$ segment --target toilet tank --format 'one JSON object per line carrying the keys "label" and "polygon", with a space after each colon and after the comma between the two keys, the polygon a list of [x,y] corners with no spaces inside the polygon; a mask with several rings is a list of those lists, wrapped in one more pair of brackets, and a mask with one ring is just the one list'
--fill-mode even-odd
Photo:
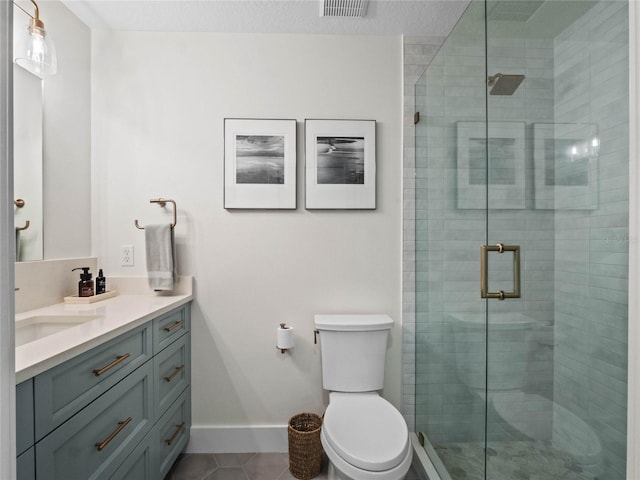
{"label": "toilet tank", "polygon": [[319,334],[322,368],[323,388],[330,391],[347,392],[362,392],[379,390],[383,388],[386,350],[388,333],[393,324],[393,320],[387,315],[382,314],[360,315],[315,315],[315,327]]}

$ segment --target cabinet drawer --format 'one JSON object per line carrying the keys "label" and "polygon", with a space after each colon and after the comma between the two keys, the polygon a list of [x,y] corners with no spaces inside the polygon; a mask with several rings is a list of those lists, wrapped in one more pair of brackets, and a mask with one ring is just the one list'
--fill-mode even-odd
{"label": "cabinet drawer", "polygon": [[185,305],[165,314],[153,320],[154,353],[156,354],[166,347],[190,329],[190,304]]}
{"label": "cabinet drawer", "polygon": [[33,445],[32,447],[17,457],[17,480],[35,480],[35,448]]}
{"label": "cabinet drawer", "polygon": [[16,449],[18,456],[34,444],[34,407],[33,384],[33,378],[16,385]]}
{"label": "cabinet drawer", "polygon": [[156,469],[156,478],[162,479],[166,476],[178,456],[186,446],[189,439],[191,423],[191,402],[190,387],[183,392],[165,414],[157,423],[152,432],[152,449],[157,453],[153,463],[159,470],[159,473]]}
{"label": "cabinet drawer", "polygon": [[36,440],[41,438],[98,397],[153,356],[150,324],[146,324],[51,369],[35,377],[34,390],[36,399],[35,432]]}
{"label": "cabinet drawer", "polygon": [[36,444],[36,473],[38,478],[50,480],[87,480],[108,479],[131,451],[151,429],[153,404],[152,399],[152,363],[148,362],[130,375]]}
{"label": "cabinet drawer", "polygon": [[154,468],[151,457],[152,455],[151,448],[148,441],[150,435],[148,435],[133,451],[126,459],[116,472],[111,476],[109,480],[160,480],[153,476],[152,472]]}
{"label": "cabinet drawer", "polygon": [[176,399],[190,383],[190,335],[188,332],[154,357],[154,383],[155,392],[154,396],[155,418],[159,418]]}

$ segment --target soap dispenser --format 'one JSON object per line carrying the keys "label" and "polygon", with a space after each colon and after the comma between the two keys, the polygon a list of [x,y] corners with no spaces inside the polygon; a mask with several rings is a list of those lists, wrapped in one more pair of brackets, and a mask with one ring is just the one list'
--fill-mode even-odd
{"label": "soap dispenser", "polygon": [[78,284],[78,297],[89,297],[94,295],[94,283],[92,279],[92,274],[88,272],[90,267],[79,267],[72,269],[72,271],[79,270],[83,270],[83,273],[80,274],[80,280]]}
{"label": "soap dispenser", "polygon": [[95,291],[96,295],[98,295],[106,293],[106,279],[103,274],[103,270],[99,268],[99,272],[97,278],[96,276],[95,285]]}

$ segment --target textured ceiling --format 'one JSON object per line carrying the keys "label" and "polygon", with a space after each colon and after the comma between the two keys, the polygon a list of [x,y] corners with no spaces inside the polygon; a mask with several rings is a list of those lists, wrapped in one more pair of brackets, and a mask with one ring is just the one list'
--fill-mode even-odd
{"label": "textured ceiling", "polygon": [[448,35],[468,4],[468,0],[370,0],[366,16],[362,18],[336,18],[320,17],[320,0],[140,0],[136,1],[110,0],[62,0],[65,5],[91,28],[122,30],[187,32],[343,34],[378,34],[387,35],[404,34],[438,36]]}

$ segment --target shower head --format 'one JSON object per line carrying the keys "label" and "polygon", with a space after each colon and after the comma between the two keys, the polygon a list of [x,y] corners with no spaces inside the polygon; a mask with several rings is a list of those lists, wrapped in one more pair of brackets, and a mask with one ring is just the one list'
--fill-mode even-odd
{"label": "shower head", "polygon": [[490,95],[511,95],[514,93],[525,78],[524,75],[498,73],[488,77],[488,86],[493,88],[489,91]]}

